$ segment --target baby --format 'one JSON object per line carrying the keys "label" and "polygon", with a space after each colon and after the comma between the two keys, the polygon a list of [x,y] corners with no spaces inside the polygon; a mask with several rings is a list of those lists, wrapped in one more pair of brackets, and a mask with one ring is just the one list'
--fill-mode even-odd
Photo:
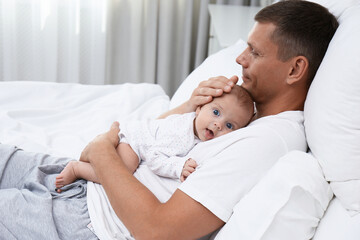
{"label": "baby", "polygon": [[[211,102],[197,108],[196,112],[181,114],[175,114],[163,119],[134,121],[130,121],[121,125],[121,129],[119,134],[120,142],[117,148],[117,152],[128,168],[131,172],[135,172],[141,160],[145,162],[152,171],[160,176],[179,179],[183,181],[196,169],[197,165],[194,160],[185,158],[188,152],[200,141],[207,141],[246,126],[250,121],[254,113],[254,107],[253,102],[246,90],[239,86],[235,86],[230,93],[223,94],[221,97],[214,98]],[[99,183],[95,173],[92,167],[89,163],[78,161],[71,161],[56,178],[55,186],[61,192],[60,188],[80,178]]]}

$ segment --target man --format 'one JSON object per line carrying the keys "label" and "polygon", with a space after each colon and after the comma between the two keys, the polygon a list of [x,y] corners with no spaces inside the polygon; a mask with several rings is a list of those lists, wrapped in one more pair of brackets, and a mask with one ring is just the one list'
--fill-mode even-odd
{"label": "man", "polygon": [[[84,150],[80,159],[91,163],[117,216],[136,239],[196,239],[208,234],[224,225],[231,215],[234,206],[259,180],[278,159],[289,151],[296,149],[306,151],[306,144],[303,123],[303,107],[309,85],[324,55],[328,45],[338,25],[336,19],[325,8],[313,3],[302,1],[287,1],[277,3],[265,8],[256,15],[256,23],[249,35],[247,49],[237,58],[237,62],[243,66],[242,86],[252,95],[257,110],[249,126],[210,141],[202,142],[188,154],[199,163],[199,167],[180,185],[176,185],[173,193],[168,193],[169,199],[164,198],[148,184],[149,179],[142,178],[141,182],[130,173],[115,149],[118,144],[118,136],[119,126],[114,122],[110,131],[94,139]],[[50,170],[58,173],[62,168],[58,165],[50,165],[55,161],[64,163],[64,159],[50,159],[46,156],[16,151],[0,145],[0,188],[8,193],[1,196],[9,201],[0,201],[0,210],[11,204],[11,209],[31,219],[31,213],[39,220],[45,216],[49,217],[48,221],[61,222],[61,228],[57,224],[52,234],[63,233],[75,235],[80,232],[74,228],[76,223],[89,221],[83,194],[72,200],[70,205],[63,196],[52,192],[57,198],[52,200],[48,193],[51,186],[39,184],[41,176],[48,176]],[[238,78],[217,77],[201,83],[188,101],[167,114],[194,111],[197,106],[210,102],[212,98],[231,90]],[[35,235],[56,239],[50,235],[51,227],[43,228],[34,220],[22,221],[22,232],[26,230],[29,238]],[[0,223],[0,234],[16,234],[17,221],[12,221],[9,227],[10,216]],[[37,209],[25,207],[19,211],[17,202],[28,204],[31,197],[36,204],[42,195],[50,206],[37,205]],[[96,203],[88,206],[93,225],[98,226],[98,219],[92,214],[98,212],[104,216]],[[25,189],[24,193],[26,197],[13,201],[12,192],[19,193],[18,188]],[[32,179],[28,180],[21,170],[39,168],[36,173],[31,172]],[[34,189],[37,185],[38,195],[31,195],[27,189]],[[88,191],[89,196],[94,195],[94,189],[89,186]],[[29,235],[35,231],[43,231],[42,234]],[[85,237],[66,237],[62,238],[73,239],[80,239]],[[49,211],[55,216],[43,214]],[[52,207],[51,202],[56,202],[56,207]],[[21,179],[15,178],[17,171]],[[84,229],[84,236],[90,237]],[[50,164],[35,168],[40,164]],[[100,191],[98,199],[103,199]],[[87,203],[95,201],[92,197]],[[33,158],[39,160],[34,164]],[[54,183],[54,178],[48,181]]]}
{"label": "man", "polygon": [[[95,170],[117,215],[136,239],[195,239],[210,233],[224,225],[231,215],[231,209],[252,187],[277,160],[288,151],[296,149],[306,151],[306,145],[303,127],[303,109],[307,91],[332,37],[338,25],[337,20],[325,8],[313,3],[302,1],[287,1],[274,4],[260,11],[255,18],[256,22],[248,38],[248,47],[236,60],[243,68],[242,85],[251,95],[255,101],[257,110],[249,126],[235,136],[236,140],[224,138],[223,150],[204,160],[202,168],[196,171],[178,188],[167,202],[162,203],[141,183],[127,171],[125,166],[116,153],[118,125],[114,124],[108,133],[100,136],[87,146],[82,155],[82,159],[91,163]],[[237,82],[237,78],[217,77],[201,83],[194,92],[190,100],[162,117],[175,113],[194,111],[197,106],[207,103],[214,97],[230,91],[232,86]]]}

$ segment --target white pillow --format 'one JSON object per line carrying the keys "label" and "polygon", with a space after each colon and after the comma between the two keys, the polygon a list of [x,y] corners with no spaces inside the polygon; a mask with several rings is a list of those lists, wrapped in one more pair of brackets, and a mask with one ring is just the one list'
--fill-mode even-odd
{"label": "white pillow", "polygon": [[252,240],[284,240],[311,239],[319,222],[333,195],[329,185],[324,178],[320,167],[317,161],[309,154],[298,151],[294,151],[289,153],[280,159],[251,191],[235,206],[233,214],[231,218],[215,237],[215,240],[241,239]]}
{"label": "white pillow", "polygon": [[359,4],[359,0],[308,0],[308,1],[317,3],[328,8],[330,12],[336,16],[338,19],[346,9],[357,4]]}
{"label": "white pillow", "polygon": [[305,129],[309,146],[312,152],[319,162],[323,169],[326,179],[331,182],[331,186],[335,194],[341,202],[344,207],[352,211],[360,212],[360,56],[360,5],[358,0],[356,6],[350,7],[343,11],[339,19],[340,25],[331,42],[325,57],[318,71],[310,88],[305,105]]}
{"label": "white pillow", "polygon": [[189,99],[193,91],[198,85],[202,81],[206,80],[212,77],[221,76],[230,77],[236,74],[239,78],[239,84],[241,84],[242,69],[241,65],[236,63],[236,58],[243,52],[247,45],[243,40],[239,40],[237,43],[214,54],[210,56],[198,67],[186,78],[175,93],[170,102],[170,110],[180,105],[184,102]]}
{"label": "white pillow", "polygon": [[313,240],[342,240],[340,239],[349,240],[360,240],[360,214],[359,214],[351,218],[347,212],[340,203],[338,198],[334,198],[330,203],[328,208],[317,229]]}

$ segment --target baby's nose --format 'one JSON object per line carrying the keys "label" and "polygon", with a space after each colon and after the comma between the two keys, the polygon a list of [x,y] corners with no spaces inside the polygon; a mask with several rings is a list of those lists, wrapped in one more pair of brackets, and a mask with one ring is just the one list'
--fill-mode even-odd
{"label": "baby's nose", "polygon": [[222,123],[220,122],[216,122],[214,123],[217,129],[220,130],[222,129]]}

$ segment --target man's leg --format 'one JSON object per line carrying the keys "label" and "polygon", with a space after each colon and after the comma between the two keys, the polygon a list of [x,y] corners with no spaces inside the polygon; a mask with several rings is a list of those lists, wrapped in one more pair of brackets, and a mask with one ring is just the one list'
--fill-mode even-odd
{"label": "man's leg", "polygon": [[53,157],[49,155],[38,153],[27,152],[14,146],[2,144],[0,144],[0,189],[11,188],[22,188],[27,181],[32,180],[36,180],[41,172],[38,167],[42,165],[46,165],[50,164],[53,165],[54,171],[61,171],[65,165],[69,160],[68,158],[59,158]]}
{"label": "man's leg", "polygon": [[21,239],[25,238],[30,239],[98,239],[87,227],[90,222],[87,206],[86,193],[86,181],[81,180],[67,186],[61,194],[55,192],[54,182],[56,177],[61,171],[70,159],[62,158],[57,158],[42,154],[25,152],[15,147],[0,144],[0,215],[3,216],[0,221],[0,235],[6,239]]}

